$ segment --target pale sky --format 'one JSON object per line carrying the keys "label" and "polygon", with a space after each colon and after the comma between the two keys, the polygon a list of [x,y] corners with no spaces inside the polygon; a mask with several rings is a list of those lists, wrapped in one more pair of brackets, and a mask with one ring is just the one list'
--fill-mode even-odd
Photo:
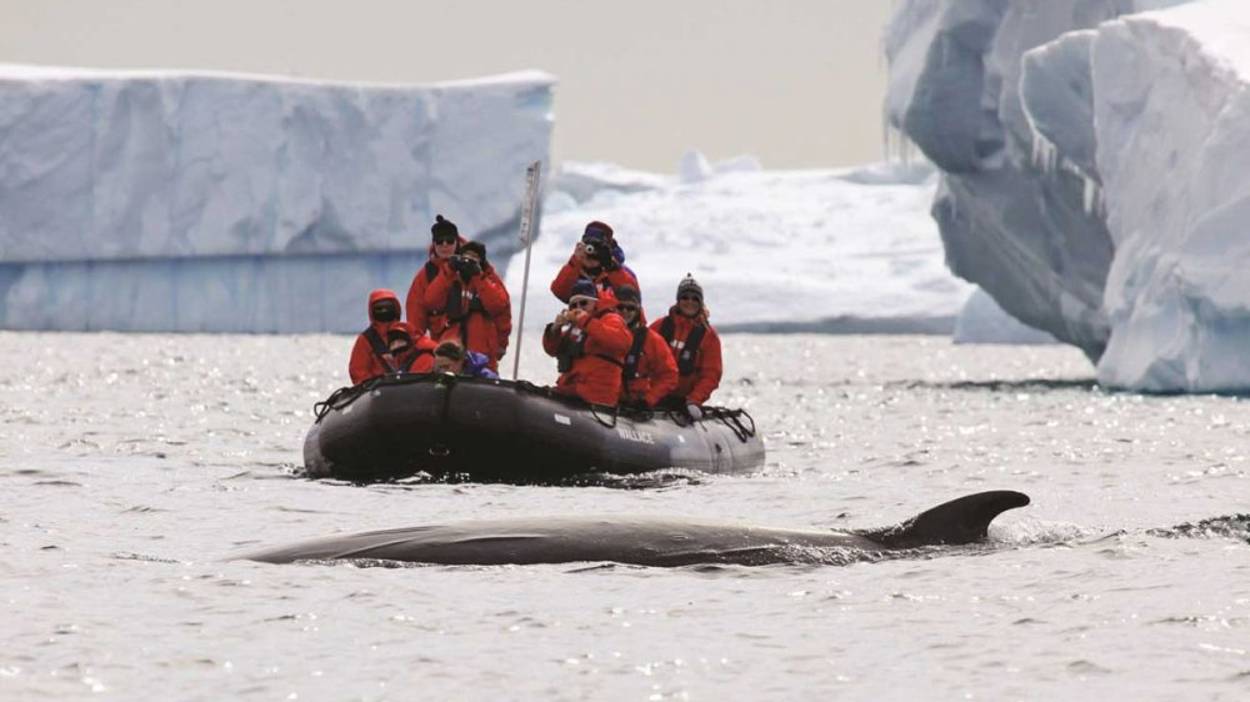
{"label": "pale sky", "polygon": [[560,80],[555,99],[555,160],[603,160],[670,173],[685,150],[696,147],[713,160],[750,152],[770,168],[828,167],[873,161],[882,158],[881,101],[886,76],[879,39],[893,2],[873,0],[457,0],[0,0],[0,62],[119,68],[188,68],[268,73],[371,82],[431,82],[535,68],[555,74]]}

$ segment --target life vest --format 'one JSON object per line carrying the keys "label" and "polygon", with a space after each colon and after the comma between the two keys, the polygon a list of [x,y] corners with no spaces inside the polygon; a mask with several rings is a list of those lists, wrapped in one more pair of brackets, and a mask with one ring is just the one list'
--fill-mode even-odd
{"label": "life vest", "polygon": [[458,280],[450,286],[447,306],[440,312],[446,315],[449,324],[461,322],[473,312],[479,312],[485,315],[485,309],[481,301],[476,294],[470,293],[468,304],[466,306],[463,282]]}
{"label": "life vest", "polygon": [[661,323],[660,334],[675,352],[679,374],[683,376],[691,375],[695,369],[695,361],[698,351],[706,332],[706,326],[702,324],[695,326],[684,343],[674,340],[675,332],[675,322],[671,314]]}
{"label": "life vest", "polygon": [[[565,373],[571,370],[575,360],[586,355],[585,348],[588,337],[584,329],[574,325],[561,339],[557,352],[557,368],[560,373]],[[596,353],[594,356],[620,367],[625,367],[622,362],[606,354]]]}
{"label": "life vest", "polygon": [[372,351],[381,363],[384,368],[395,370],[394,365],[388,358],[390,354],[389,348],[375,328],[372,325],[362,332],[362,334],[368,342]]}
{"label": "life vest", "polygon": [[650,330],[644,325],[640,325],[632,330],[633,336],[633,342],[624,360],[622,376],[626,383],[633,380],[637,377],[637,373],[643,350]]}
{"label": "life vest", "polygon": [[433,355],[433,351],[429,349],[417,349],[407,361],[397,366],[393,360],[397,359],[383,341],[380,335],[374,327],[370,326],[363,333],[374,354],[382,364],[384,368],[388,368],[392,372],[400,372],[407,373],[418,358],[423,355]]}

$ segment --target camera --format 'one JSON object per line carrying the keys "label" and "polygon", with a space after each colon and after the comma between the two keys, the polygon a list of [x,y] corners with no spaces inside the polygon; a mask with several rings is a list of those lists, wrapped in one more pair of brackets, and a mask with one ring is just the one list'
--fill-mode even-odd
{"label": "camera", "polygon": [[584,251],[587,257],[599,262],[601,265],[608,266],[612,259],[612,254],[611,247],[604,243],[595,241],[596,242],[584,242]]}

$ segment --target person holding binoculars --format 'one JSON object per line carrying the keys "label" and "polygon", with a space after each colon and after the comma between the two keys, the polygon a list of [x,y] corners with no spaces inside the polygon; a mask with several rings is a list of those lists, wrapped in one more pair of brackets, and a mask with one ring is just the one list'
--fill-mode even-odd
{"label": "person holding binoculars", "polygon": [[503,282],[487,260],[485,245],[474,240],[459,245],[458,252],[439,261],[437,273],[425,291],[421,303],[427,312],[430,336],[437,341],[455,340],[466,350],[484,355],[488,359],[490,370],[495,371],[506,350],[511,330],[511,309],[510,298]]}

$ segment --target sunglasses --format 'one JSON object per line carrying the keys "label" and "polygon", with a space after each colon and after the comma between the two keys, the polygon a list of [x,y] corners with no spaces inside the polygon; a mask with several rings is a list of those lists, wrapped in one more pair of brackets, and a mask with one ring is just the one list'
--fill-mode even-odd
{"label": "sunglasses", "polygon": [[451,237],[443,237],[434,237],[433,241],[437,245],[445,245],[455,243],[457,242],[457,238],[453,236]]}
{"label": "sunglasses", "polygon": [[594,301],[590,300],[578,300],[569,303],[569,309],[585,309],[594,305]]}
{"label": "sunglasses", "polygon": [[617,308],[622,311],[637,312],[640,308],[636,305],[630,304],[618,303]]}
{"label": "sunglasses", "polygon": [[691,301],[702,302],[701,298],[695,295],[691,294],[684,294],[677,299],[680,301]]}

